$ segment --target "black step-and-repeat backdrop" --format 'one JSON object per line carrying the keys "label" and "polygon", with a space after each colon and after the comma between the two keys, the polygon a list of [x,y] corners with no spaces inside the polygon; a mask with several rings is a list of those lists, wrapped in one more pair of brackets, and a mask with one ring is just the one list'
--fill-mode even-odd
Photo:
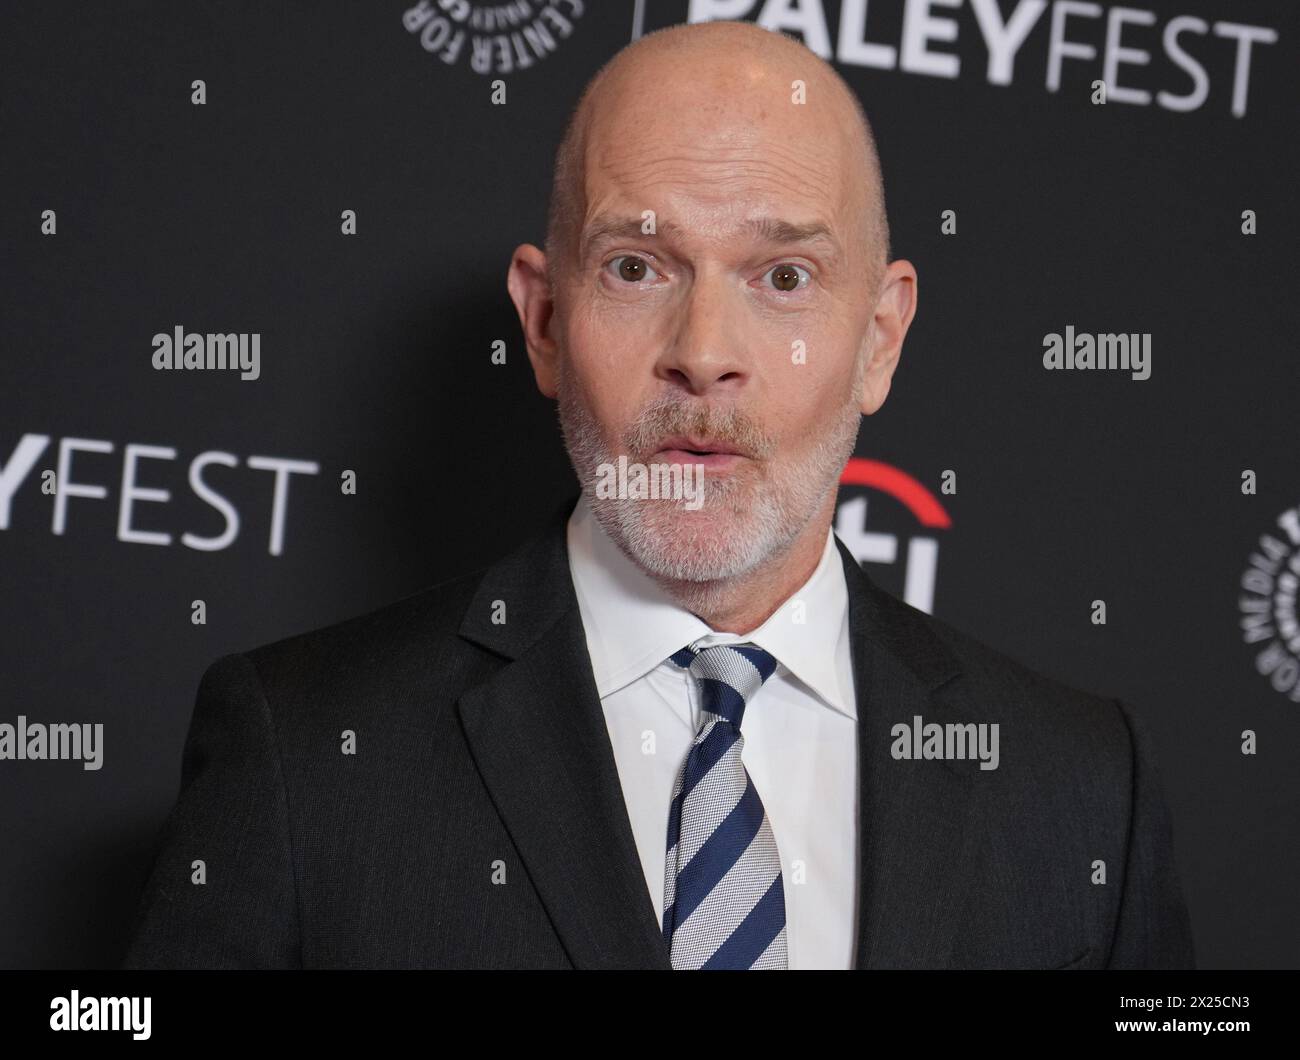
{"label": "black step-and-repeat backdrop", "polygon": [[[833,63],[866,104],[879,140],[895,253],[918,267],[920,304],[885,408],[865,421],[841,494],[836,531],[889,590],[1054,677],[1134,704],[1154,729],[1201,966],[1300,966],[1300,639],[1296,600],[1300,569],[1296,228],[1297,7],[1258,0],[842,0],[393,0],[372,3],[6,4],[0,36],[0,247],[0,966],[116,966],[158,831],[178,791],[181,748],[201,671],[214,658],[367,610],[493,560],[533,531],[573,482],[552,404],[537,393],[504,276],[514,246],[542,242],[552,157],[570,107],[595,69],[635,36],[676,22],[745,18],[794,35]],[[235,368],[198,371],[168,367],[213,344]]]}

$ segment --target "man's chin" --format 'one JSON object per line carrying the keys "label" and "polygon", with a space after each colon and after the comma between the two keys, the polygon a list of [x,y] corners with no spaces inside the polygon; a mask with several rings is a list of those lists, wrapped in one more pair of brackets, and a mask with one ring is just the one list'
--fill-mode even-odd
{"label": "man's chin", "polygon": [[724,505],[707,505],[692,511],[681,501],[615,500],[596,503],[593,507],[598,519],[627,555],[651,575],[675,581],[706,582],[741,575],[757,565],[766,556],[768,541],[753,513],[736,513]]}

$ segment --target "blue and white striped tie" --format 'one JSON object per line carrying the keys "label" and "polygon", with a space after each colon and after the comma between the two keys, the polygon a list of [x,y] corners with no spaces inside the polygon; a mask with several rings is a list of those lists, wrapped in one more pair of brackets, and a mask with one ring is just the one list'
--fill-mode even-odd
{"label": "blue and white striped tie", "polygon": [[740,729],[746,705],[778,665],[774,656],[751,643],[710,646],[696,653],[688,647],[672,654],[671,661],[691,672],[700,691],[703,721],[677,780],[669,813],[665,873],[663,930],[674,969],[785,969],[787,965],[785,905],[779,853],[763,804],[741,760],[744,741]]}

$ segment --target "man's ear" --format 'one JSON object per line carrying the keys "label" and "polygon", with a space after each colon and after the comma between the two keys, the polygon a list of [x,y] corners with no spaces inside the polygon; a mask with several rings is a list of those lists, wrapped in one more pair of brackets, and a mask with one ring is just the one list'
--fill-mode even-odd
{"label": "man's ear", "polygon": [[872,323],[868,328],[869,362],[863,381],[861,413],[870,416],[882,406],[888,394],[893,374],[901,353],[904,337],[916,312],[917,294],[917,272],[910,262],[900,259],[890,263],[884,273]]}
{"label": "man's ear", "polygon": [[508,271],[507,288],[518,313],[528,355],[532,364],[538,389],[548,398],[556,398],[557,345],[551,336],[554,307],[547,271],[547,260],[543,251],[531,244],[522,244],[515,249]]}

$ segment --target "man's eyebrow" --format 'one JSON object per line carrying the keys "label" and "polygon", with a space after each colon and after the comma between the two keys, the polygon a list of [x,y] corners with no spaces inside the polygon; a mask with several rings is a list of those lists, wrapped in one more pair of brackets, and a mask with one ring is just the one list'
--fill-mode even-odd
{"label": "man's eyebrow", "polygon": [[[830,227],[820,222],[798,224],[777,218],[766,217],[746,220],[740,227],[762,242],[783,245],[801,243],[822,243],[833,255],[838,255],[840,248],[839,243]],[[643,236],[644,219],[602,214],[596,216],[583,230],[581,246],[584,257],[599,245],[608,241]],[[672,221],[666,221],[656,227],[660,234],[671,234],[680,231],[682,226]]]}
{"label": "man's eyebrow", "polygon": [[829,226],[818,222],[806,224],[798,224],[775,218],[760,218],[745,222],[744,227],[764,242],[781,244],[823,242],[832,249],[838,250],[838,242]]}
{"label": "man's eyebrow", "polygon": [[[599,214],[583,230],[581,242],[582,257],[586,257],[597,245],[611,240],[630,239],[645,235],[643,228],[646,222],[641,218],[623,217],[607,214]],[[668,221],[660,225],[656,225],[656,229],[670,234],[678,230],[679,226],[674,222]]]}

